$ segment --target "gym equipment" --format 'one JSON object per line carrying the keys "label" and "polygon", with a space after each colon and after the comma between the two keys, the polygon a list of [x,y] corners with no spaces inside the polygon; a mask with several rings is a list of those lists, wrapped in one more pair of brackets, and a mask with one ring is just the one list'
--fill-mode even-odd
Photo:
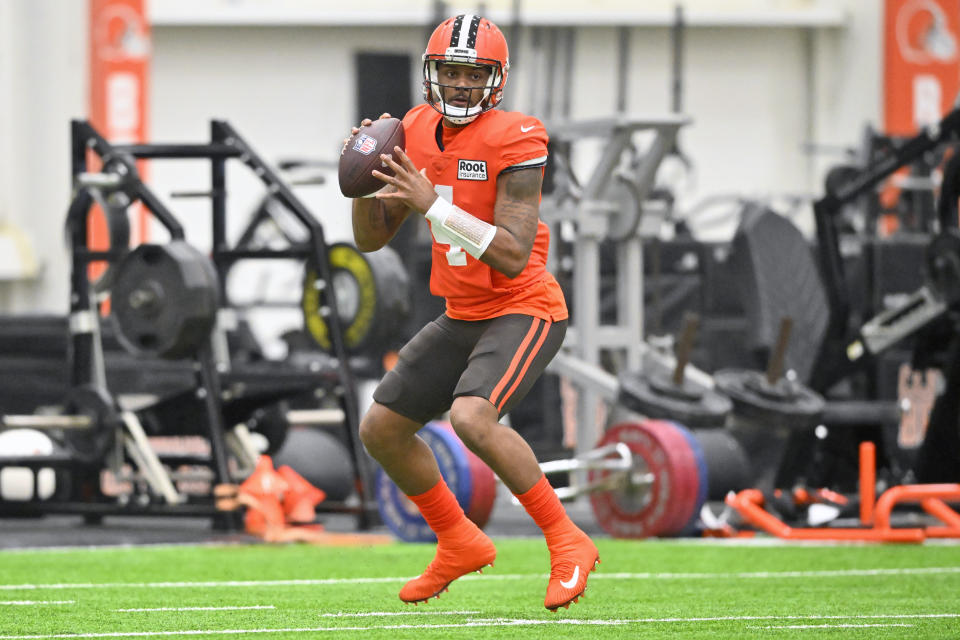
{"label": "gym equipment", "polygon": [[[643,341],[643,264],[641,236],[655,231],[666,214],[664,201],[651,198],[657,167],[670,149],[680,128],[691,121],[683,115],[673,114],[657,118],[642,118],[620,115],[609,118],[571,122],[555,122],[545,124],[554,145],[552,183],[554,188],[543,196],[540,216],[550,224],[576,224],[577,240],[573,247],[573,302],[571,312],[575,325],[568,330],[562,350],[591,367],[599,366],[602,351],[612,351],[621,356],[623,370],[640,370],[647,348]],[[600,325],[600,244],[607,239],[616,239],[618,322],[614,325]],[[598,438],[595,414],[599,398],[592,385],[578,387],[576,454],[584,453]],[[573,143],[589,138],[599,138],[603,145],[592,173],[582,187],[572,168]],[[652,141],[643,153],[637,153],[632,138],[639,132],[652,132]]]}
{"label": "gym equipment", "polygon": [[67,395],[64,408],[65,414],[60,416],[44,416],[40,418],[54,421],[47,424],[48,428],[58,420],[67,420],[73,428],[64,428],[62,440],[66,448],[82,461],[92,463],[102,460],[117,440],[117,434],[122,425],[120,413],[113,399],[101,389],[93,385],[81,385],[70,390]]}
{"label": "gym equipment", "polygon": [[[355,366],[362,370],[365,358],[380,364],[385,352],[398,346],[402,341],[402,335],[398,335],[398,325],[407,321],[411,313],[409,275],[397,250],[388,246],[374,252],[360,252],[351,242],[330,244],[328,251],[332,272],[334,294],[337,298],[348,353],[356,358]],[[318,287],[327,286],[316,270],[306,266],[299,301],[292,304],[288,299],[270,300],[266,296],[232,305],[238,309],[299,307],[303,320],[303,329],[287,332],[290,338],[305,338],[306,344],[289,345],[292,351],[314,350],[318,347],[332,354],[332,344],[326,317],[331,311],[322,302]],[[254,209],[236,244],[237,249],[255,250],[282,245],[304,244],[306,238],[298,222],[272,194],[266,193]],[[242,288],[246,298],[250,297],[248,280],[232,273],[240,282],[237,290]],[[296,163],[289,161],[280,165],[290,168]],[[377,369],[370,377],[381,376],[382,371]],[[232,281],[227,281],[227,289],[232,290]],[[294,178],[292,184],[303,183]]]}
{"label": "gym equipment", "polygon": [[[790,539],[901,542],[921,543],[928,538],[960,538],[960,515],[946,503],[960,501],[960,485],[951,483],[902,485],[890,487],[876,500],[875,493],[876,486],[875,469],[875,448],[872,442],[863,442],[860,446],[860,480],[859,491],[861,528],[825,527],[798,528],[790,526],[764,509],[764,494],[756,489],[748,489],[728,497],[726,502],[740,514],[747,523],[781,538]],[[892,510],[898,503],[919,503],[926,514],[939,521],[942,526],[935,525],[899,527],[892,526]]]}
{"label": "gym equipment", "polygon": [[[826,194],[814,203],[818,256],[829,309],[829,321],[810,381],[811,388],[822,391],[829,388],[861,367],[866,359],[862,357],[873,349],[880,350],[940,315],[947,307],[931,290],[920,289],[903,305],[888,315],[878,314],[874,323],[857,330],[858,335],[851,338],[849,292],[839,240],[838,217],[844,206],[867,193],[896,171],[949,143],[955,143],[960,135],[960,108],[955,108],[937,123],[926,127],[916,136],[903,142],[861,170],[848,172],[844,180],[834,180]],[[956,198],[941,198],[938,208],[941,229],[956,228]],[[956,179],[957,164],[955,155],[944,171],[944,191],[950,192]]]}
{"label": "gym equipment", "polygon": [[116,323],[117,335],[123,346],[137,356],[176,359],[195,354],[209,337],[214,325],[219,302],[217,275],[209,259],[184,241],[173,241],[167,244],[144,244],[137,247],[123,258],[117,266],[111,293],[111,313]]}
{"label": "gym equipment", "polygon": [[[483,528],[489,520],[496,494],[496,484],[493,472],[459,440],[449,423],[432,420],[417,433],[428,445],[436,457],[442,476],[466,514],[478,527]],[[436,542],[436,537],[421,515],[415,504],[404,495],[382,469],[378,467],[375,479],[376,494],[381,518],[390,531],[401,540],[411,542]]]}
{"label": "gym equipment", "polygon": [[[375,252],[363,253],[350,243],[335,243],[328,248],[334,294],[337,299],[341,322],[344,329],[345,348],[352,354],[380,354],[397,345],[396,328],[406,320],[410,312],[408,275],[397,253],[387,246]],[[329,351],[332,346],[328,320],[330,309],[321,304],[320,288],[324,282],[313,269],[308,269],[305,276],[302,300],[305,327],[310,335],[322,349]]]}
{"label": "gym equipment", "polygon": [[284,444],[272,458],[277,469],[286,464],[315,487],[324,491],[328,499],[338,502],[344,502],[354,491],[353,472],[348,449],[341,441],[332,434],[322,429],[310,427],[302,427],[288,429]]}
{"label": "gym equipment", "polygon": [[695,314],[689,314],[685,319],[680,339],[675,350],[676,363],[672,371],[653,366],[622,373],[619,377],[618,404],[647,417],[672,420],[693,428],[723,427],[732,409],[732,404],[728,397],[718,393],[702,382],[686,378],[684,374],[693,345],[699,319]]}
{"label": "gym equipment", "polygon": [[691,532],[696,525],[708,491],[708,468],[703,449],[690,431],[678,423],[626,415],[609,428],[593,449],[569,459],[562,459],[541,463],[540,468],[547,476],[561,473],[586,472],[586,482],[573,481],[569,485],[555,488],[558,497],[565,501],[588,495],[595,519],[611,536],[622,538],[639,538],[677,535]]}
{"label": "gym equipment", "polygon": [[811,430],[820,422],[826,405],[822,397],[801,383],[789,372],[784,376],[784,359],[790,337],[791,318],[782,319],[776,347],[772,354],[765,374],[750,370],[722,369],[714,373],[714,380],[718,389],[730,396],[733,403],[733,412],[729,430],[742,444],[749,460],[754,463],[754,485],[762,491],[772,492],[775,488],[776,476],[782,462],[788,439],[793,432]]}
{"label": "gym equipment", "polygon": [[678,430],[684,437],[693,455],[697,470],[697,490],[693,509],[687,521],[678,533],[682,535],[688,535],[694,533],[700,520],[700,513],[708,499],[711,480],[704,448],[699,442],[694,432],[676,422],[671,422],[674,428]]}
{"label": "gym equipment", "polygon": [[[638,538],[675,535],[685,530],[698,515],[700,506],[700,486],[706,486],[707,478],[701,477],[701,469],[706,468],[701,457],[699,461],[681,427],[666,421],[649,420],[642,422],[617,424],[607,430],[597,447],[618,443],[626,444],[633,456],[629,474],[623,474],[605,491],[591,490],[589,496],[595,518],[604,530],[614,537],[625,538]],[[590,482],[596,482],[609,476],[610,472],[593,470],[589,474]]]}
{"label": "gym equipment", "polygon": [[81,385],[70,390],[62,406],[63,413],[53,414],[9,414],[0,416],[0,431],[9,429],[54,430],[63,432],[59,439],[69,453],[79,461],[92,464],[101,460],[113,446],[121,423],[119,411],[112,398],[95,385]]}
{"label": "gym equipment", "polygon": [[796,225],[767,206],[752,201],[744,206],[739,223],[730,247],[729,268],[745,313],[747,326],[745,348],[757,364],[745,368],[760,368],[769,362],[773,351],[777,348],[781,319],[787,317],[791,319],[792,340],[781,356],[783,370],[792,370],[801,382],[808,382],[827,328],[828,306],[821,278],[808,241]]}
{"label": "gym equipment", "polygon": [[752,487],[754,477],[753,464],[748,458],[742,446],[728,429],[696,429],[692,432],[695,440],[701,449],[706,467],[707,501],[722,501],[730,491],[735,492]]}
{"label": "gym equipment", "polygon": [[[8,466],[0,468],[0,500],[9,501],[46,500],[54,495],[58,482],[55,469],[48,467],[30,469],[26,467]],[[38,430],[26,428],[15,428],[0,433],[0,451],[9,456],[48,456],[54,453],[55,444],[47,435]]]}
{"label": "gym equipment", "polygon": [[[109,247],[122,257],[128,249],[130,241],[130,223],[127,213],[127,208],[130,203],[130,199],[125,192],[116,189],[111,190],[107,196],[102,189],[90,183],[89,190],[90,194],[102,213],[105,223],[109,240]],[[99,294],[109,290],[113,283],[115,262],[91,263],[91,273],[94,290]],[[87,173],[89,182],[96,183],[91,175]],[[119,186],[119,182],[115,182],[114,186]]]}
{"label": "gym equipment", "polygon": [[[32,418],[33,423],[64,435],[64,452],[30,459],[0,455],[0,465],[55,466],[71,470],[70,494],[40,503],[0,504],[0,513],[80,513],[93,520],[108,514],[208,515],[219,526],[239,526],[236,514],[218,513],[212,495],[193,496],[178,492],[173,469],[179,464],[208,466],[211,487],[240,480],[254,468],[258,454],[245,423],[257,409],[300,396],[338,406],[360,500],[351,505],[331,501],[330,508],[356,514],[361,528],[366,528],[375,508],[365,472],[366,459],[357,442],[358,413],[355,384],[333,288],[328,250],[321,225],[230,123],[212,120],[210,143],[112,145],[86,121],[71,122],[71,153],[74,192],[65,223],[72,252],[70,314],[65,323],[66,389],[56,417]],[[300,366],[278,361],[232,362],[226,333],[240,324],[223,285],[231,265],[245,259],[300,259],[318,275],[313,283],[318,296],[318,308],[331,311],[327,319],[332,354]],[[202,195],[211,199],[213,239],[209,260],[184,243],[184,227],[137,175],[137,159],[190,158],[211,161],[211,189]],[[286,248],[231,246],[227,238],[226,201],[226,162],[237,158],[263,182],[275,201],[287,208],[300,233]],[[171,237],[170,244],[140,246],[132,252],[118,241],[106,251],[94,251],[87,245],[87,222],[96,201],[120,209],[139,200]],[[207,438],[209,454],[159,457],[147,436],[180,431]],[[89,264],[105,261],[113,265],[111,288],[97,292],[88,278]],[[104,469],[132,487],[129,494],[104,496],[99,478]],[[107,370],[108,357],[132,378],[153,386],[152,372],[164,382],[154,394],[116,377],[116,369]],[[112,334],[130,353],[104,352],[104,334]],[[111,294],[114,324],[101,322],[103,300]],[[100,173],[87,172],[87,159],[92,152],[104,161]]]}

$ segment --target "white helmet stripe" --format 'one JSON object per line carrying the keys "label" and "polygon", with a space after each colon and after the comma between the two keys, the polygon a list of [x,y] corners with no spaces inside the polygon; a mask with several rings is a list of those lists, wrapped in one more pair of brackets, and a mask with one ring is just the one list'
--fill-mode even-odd
{"label": "white helmet stripe", "polygon": [[[471,14],[464,14],[460,23],[460,28],[458,33],[454,34],[453,38],[455,42],[454,46],[458,46],[462,48],[476,49],[476,33],[478,29],[480,20],[480,16]],[[471,30],[474,36],[471,39]]]}

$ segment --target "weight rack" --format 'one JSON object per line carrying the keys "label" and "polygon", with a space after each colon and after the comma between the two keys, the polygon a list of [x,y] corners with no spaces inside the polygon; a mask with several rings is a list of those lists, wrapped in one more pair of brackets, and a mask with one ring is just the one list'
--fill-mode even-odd
{"label": "weight rack", "polygon": [[[376,506],[367,482],[366,461],[358,440],[359,421],[356,383],[346,348],[344,332],[331,282],[331,270],[323,227],[268,164],[226,120],[210,121],[210,142],[195,144],[111,144],[87,121],[74,119],[71,123],[71,167],[74,189],[65,224],[72,251],[68,329],[69,387],[101,389],[108,398],[98,299],[88,274],[92,262],[116,263],[129,251],[127,246],[112,246],[107,250],[94,250],[88,245],[87,223],[94,204],[123,210],[139,200],[176,242],[186,239],[182,225],[139,177],[135,161],[145,159],[208,159],[211,164],[211,190],[200,195],[211,198],[213,241],[211,257],[215,269],[221,304],[213,333],[195,355],[196,397],[201,400],[210,447],[210,462],[215,484],[234,482],[228,462],[230,436],[240,440],[239,450],[253,451],[241,435],[226,432],[223,403],[223,378],[233,375],[222,325],[228,318],[226,279],[229,268],[237,261],[247,259],[301,259],[319,275],[317,285],[322,315],[329,327],[336,382],[335,391],[341,405],[347,445],[351,455],[360,505],[320,505],[318,510],[356,513],[360,529],[369,528]],[[270,194],[288,208],[307,233],[307,242],[280,249],[229,246],[226,231],[226,162],[232,158],[241,161],[262,181]],[[218,515],[210,505],[188,505],[175,491],[145,437],[134,412],[124,410],[108,428],[130,433],[125,438],[127,452],[147,475],[151,487],[166,498],[166,504],[118,504],[104,501],[14,504],[13,511],[82,513],[92,518],[112,514]],[[83,483],[97,482],[97,474],[71,458],[56,457],[16,460],[16,464],[33,468],[55,465],[71,469]],[[326,381],[323,374],[271,371],[268,379],[285,382],[302,392],[313,381]],[[87,172],[94,154],[102,160],[101,172]],[[275,386],[262,396],[276,398],[289,395]],[[263,370],[247,375],[251,383],[265,381]],[[110,453],[123,459],[119,447]]]}

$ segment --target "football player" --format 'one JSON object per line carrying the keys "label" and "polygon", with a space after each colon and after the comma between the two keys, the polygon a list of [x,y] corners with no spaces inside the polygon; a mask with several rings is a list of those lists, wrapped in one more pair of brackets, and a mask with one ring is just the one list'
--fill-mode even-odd
{"label": "football player", "polygon": [[409,214],[426,217],[433,237],[430,291],[446,300],[446,312],[426,326],[401,349],[396,366],[384,376],[360,425],[360,436],[367,450],[417,506],[439,541],[434,559],[424,572],[401,588],[400,599],[413,604],[439,595],[456,578],[494,563],[496,551],[491,539],[468,519],[443,480],[430,448],[416,434],[422,425],[448,410],[453,428],[464,443],[496,472],[542,530],[552,559],[544,606],[551,610],[576,602],[585,590],[588,576],[599,561],[596,545],[570,519],[539,466],[533,451],[521,435],[498,421],[523,398],[562,345],[568,314],[561,288],[546,267],[550,231],[538,216],[548,137],[540,120],[522,113],[498,110],[509,70],[507,41],[496,25],[480,16],[467,14],[447,19],[434,30],[423,56],[424,103],[411,109],[403,119],[407,149],[386,150],[380,159],[395,172],[393,177],[373,171],[386,185],[372,197],[354,199],[351,213],[355,240],[362,252],[383,248]]}

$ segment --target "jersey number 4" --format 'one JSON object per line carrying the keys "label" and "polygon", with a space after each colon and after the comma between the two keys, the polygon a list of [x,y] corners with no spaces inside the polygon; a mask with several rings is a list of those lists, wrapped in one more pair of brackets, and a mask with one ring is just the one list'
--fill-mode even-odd
{"label": "jersey number 4", "polygon": [[[463,248],[455,243],[453,238],[446,234],[443,229],[431,224],[431,231],[435,240],[439,244],[444,244],[448,245],[448,249],[445,254],[447,261],[450,266],[465,266],[467,263],[467,255]],[[453,197],[453,187],[450,185],[435,185],[435,190],[438,195],[449,202],[454,202]]]}

